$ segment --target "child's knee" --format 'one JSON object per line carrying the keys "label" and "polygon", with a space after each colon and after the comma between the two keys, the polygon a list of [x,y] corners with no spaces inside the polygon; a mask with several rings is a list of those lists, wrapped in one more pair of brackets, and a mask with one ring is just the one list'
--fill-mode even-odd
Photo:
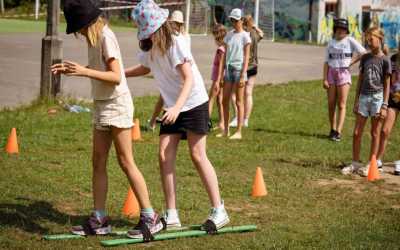
{"label": "child's knee", "polygon": [[191,158],[194,163],[199,164],[204,160],[204,153],[200,150],[196,149],[192,149],[191,152]]}

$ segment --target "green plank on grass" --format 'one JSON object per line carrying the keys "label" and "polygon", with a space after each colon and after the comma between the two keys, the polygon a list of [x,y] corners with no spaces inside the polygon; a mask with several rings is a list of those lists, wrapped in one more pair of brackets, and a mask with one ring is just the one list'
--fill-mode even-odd
{"label": "green plank on grass", "polygon": [[[189,237],[203,236],[207,235],[207,232],[200,230],[191,230],[189,231],[175,232],[158,234],[154,236],[154,241],[158,241],[165,240],[180,238]],[[234,233],[253,231],[257,229],[257,225],[244,225],[242,226],[226,227],[218,230],[217,234]],[[115,246],[124,244],[128,244],[143,243],[143,239],[123,238],[125,239],[121,239],[105,240],[100,242],[104,246]]]}
{"label": "green plank on grass", "polygon": [[[44,235],[42,238],[46,240],[60,240],[77,239],[81,239],[86,237],[84,236],[78,235],[70,233],[71,234],[60,234],[48,235]],[[201,226],[202,225],[191,225],[189,226],[188,226],[167,230],[167,232],[174,232],[188,230],[199,230]],[[109,234],[106,236],[123,236],[127,234],[127,231],[116,231]]]}

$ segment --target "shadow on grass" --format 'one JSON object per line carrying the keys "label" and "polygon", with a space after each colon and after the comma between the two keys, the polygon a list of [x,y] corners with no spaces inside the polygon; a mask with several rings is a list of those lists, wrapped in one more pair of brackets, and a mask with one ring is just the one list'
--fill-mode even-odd
{"label": "shadow on grass", "polygon": [[269,129],[260,128],[256,128],[252,131],[259,132],[264,132],[273,134],[292,135],[306,137],[310,137],[314,138],[323,139],[325,140],[329,138],[328,136],[324,134],[314,133],[309,133],[301,131],[284,131]]}
{"label": "shadow on grass", "polygon": [[312,168],[324,166],[326,168],[334,170],[332,171],[336,171],[339,169],[341,169],[346,166],[345,163],[340,163],[339,165],[335,164],[327,164],[327,163],[320,160],[316,160],[310,159],[309,160],[301,159],[280,158],[273,160],[279,163],[281,163],[288,164],[305,168]]}
{"label": "shadow on grass", "polygon": [[[57,224],[62,226],[70,224],[81,224],[87,219],[87,215],[71,215],[60,211],[49,202],[41,200],[37,201],[26,198],[17,198],[15,203],[0,203],[0,225],[3,227],[15,228],[31,233],[46,234],[50,233],[50,229],[42,225],[48,222]],[[114,226],[133,226],[125,220],[121,219],[111,221]],[[16,202],[27,202],[30,204],[19,204]],[[69,231],[69,227],[66,227],[64,233]]]}

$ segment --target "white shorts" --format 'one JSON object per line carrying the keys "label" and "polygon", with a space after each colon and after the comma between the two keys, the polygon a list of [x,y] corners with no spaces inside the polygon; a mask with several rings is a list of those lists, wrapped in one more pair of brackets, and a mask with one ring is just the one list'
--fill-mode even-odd
{"label": "white shorts", "polygon": [[115,98],[107,100],[95,100],[94,105],[93,122],[95,129],[105,131],[111,131],[111,126],[119,128],[129,128],[133,127],[133,116],[134,110],[132,98],[129,92],[127,93]]}

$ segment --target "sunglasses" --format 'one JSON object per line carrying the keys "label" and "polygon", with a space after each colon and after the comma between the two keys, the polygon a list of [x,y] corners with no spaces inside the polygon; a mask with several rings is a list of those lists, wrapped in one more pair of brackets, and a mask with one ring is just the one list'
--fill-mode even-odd
{"label": "sunglasses", "polygon": [[232,18],[229,20],[233,23],[235,23],[239,21],[233,18]]}

